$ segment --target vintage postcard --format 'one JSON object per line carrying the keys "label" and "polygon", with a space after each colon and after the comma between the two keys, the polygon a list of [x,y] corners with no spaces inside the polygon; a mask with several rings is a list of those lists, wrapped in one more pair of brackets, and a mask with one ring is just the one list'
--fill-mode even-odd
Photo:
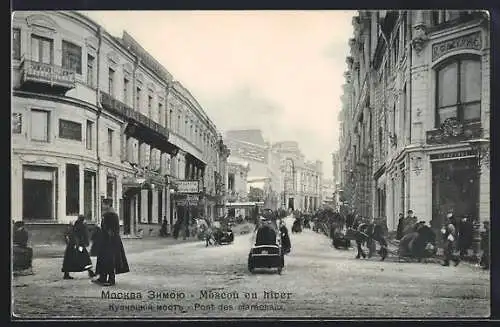
{"label": "vintage postcard", "polygon": [[401,318],[488,318],[490,314],[490,17],[488,11],[442,10],[123,11],[16,11],[12,13],[11,202],[12,248],[12,319],[65,319],[304,318],[342,319]]}

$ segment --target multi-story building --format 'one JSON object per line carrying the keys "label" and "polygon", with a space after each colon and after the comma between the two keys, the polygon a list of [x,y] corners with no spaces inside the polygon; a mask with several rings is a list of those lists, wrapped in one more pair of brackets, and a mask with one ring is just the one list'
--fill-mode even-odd
{"label": "multi-story building", "polygon": [[322,206],[327,207],[334,209],[336,209],[335,202],[335,184],[333,179],[324,179],[322,185]]}
{"label": "multi-story building", "polygon": [[333,207],[336,211],[340,212],[341,204],[342,204],[341,199],[343,199],[343,192],[341,182],[341,167],[339,155],[339,151],[335,151],[337,152],[332,153],[332,172],[334,188],[333,199]]}
{"label": "multi-story building", "polygon": [[489,159],[490,71],[490,33],[487,15],[482,12],[443,10],[397,11],[359,11],[359,15],[353,18],[354,36],[349,42],[352,56],[348,57],[341,118],[340,153],[342,188],[351,210],[362,215],[386,219],[389,230],[396,229],[398,216],[411,208],[419,219],[429,222],[438,229],[449,211],[460,217],[467,216],[479,220],[490,220]]}
{"label": "multi-story building", "polygon": [[322,189],[323,169],[321,160],[313,162],[305,160],[305,157],[300,150],[297,142],[293,141],[283,141],[272,144],[272,149],[280,154],[283,186],[281,188],[282,206],[287,209],[298,210],[305,212],[311,212],[318,209],[321,205],[322,201]]}
{"label": "multi-story building", "polygon": [[277,209],[279,201],[280,179],[281,179],[280,166],[280,158],[278,153],[272,149],[264,139],[260,130],[251,129],[247,130],[235,130],[227,131],[225,140],[231,152],[231,157],[235,160],[243,161],[248,163],[250,167],[247,176],[248,185],[262,189],[264,193],[263,201],[266,202],[266,206],[272,209]]}
{"label": "multi-story building", "polygon": [[210,215],[216,202],[223,203],[223,187],[217,186],[217,175],[225,176],[225,162],[229,153],[215,127],[196,101],[180,83],[173,81],[172,75],[151,56],[127,32],[120,38],[112,36],[92,20],[77,12],[15,12],[13,17],[12,80],[13,93],[12,110],[12,190],[11,203],[13,220],[25,220],[30,227],[34,240],[62,236],[53,229],[63,230],[79,214],[85,214],[89,222],[96,223],[100,220],[102,199],[111,199],[115,210],[119,213],[124,234],[135,234],[142,230],[144,235],[154,234],[165,217],[172,225],[181,212],[175,210],[176,181],[200,179],[201,207]]}

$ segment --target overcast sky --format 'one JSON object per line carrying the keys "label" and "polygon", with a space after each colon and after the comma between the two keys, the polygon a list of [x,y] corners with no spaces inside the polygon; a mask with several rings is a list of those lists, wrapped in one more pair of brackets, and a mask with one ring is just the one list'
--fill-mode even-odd
{"label": "overcast sky", "polygon": [[85,13],[115,36],[121,36],[124,29],[130,34],[178,80],[194,95],[221,132],[231,129],[260,128],[263,132],[264,138],[272,142],[284,140],[296,140],[308,160],[323,160],[325,177],[332,176],[331,153],[338,148],[338,127],[337,116],[341,106],[340,99],[346,66],[345,59],[348,54],[348,40],[352,35],[352,11],[237,11],[86,11]]}

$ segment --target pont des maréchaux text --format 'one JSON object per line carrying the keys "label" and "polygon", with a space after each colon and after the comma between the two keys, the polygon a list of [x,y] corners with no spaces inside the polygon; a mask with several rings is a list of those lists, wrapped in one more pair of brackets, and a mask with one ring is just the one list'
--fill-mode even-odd
{"label": "pont des mar\u00e9chaux text", "polygon": [[145,299],[150,300],[182,300],[187,298],[186,293],[180,291],[172,290],[164,291],[151,290],[144,292],[131,292],[109,291],[101,291],[101,299],[109,299],[132,300],[141,300]]}

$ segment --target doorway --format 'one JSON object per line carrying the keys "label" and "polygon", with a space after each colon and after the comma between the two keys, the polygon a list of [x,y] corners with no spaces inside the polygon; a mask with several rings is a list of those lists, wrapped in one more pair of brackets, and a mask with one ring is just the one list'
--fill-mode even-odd
{"label": "doorway", "polygon": [[479,186],[477,161],[474,159],[469,159],[452,160],[448,161],[436,162],[432,163],[432,218],[431,225],[435,228],[440,228],[445,221],[446,213],[453,212],[455,217],[460,219],[465,216],[474,219],[478,218],[479,210]]}

